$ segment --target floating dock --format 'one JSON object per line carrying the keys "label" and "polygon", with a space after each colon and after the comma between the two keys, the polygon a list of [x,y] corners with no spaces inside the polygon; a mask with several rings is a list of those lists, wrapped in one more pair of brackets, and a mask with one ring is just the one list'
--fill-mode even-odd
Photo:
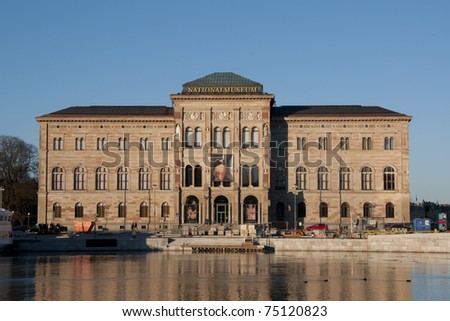
{"label": "floating dock", "polygon": [[257,252],[268,253],[274,252],[274,248],[269,246],[258,245],[251,241],[247,241],[240,245],[191,245],[192,251],[194,253],[253,253]]}

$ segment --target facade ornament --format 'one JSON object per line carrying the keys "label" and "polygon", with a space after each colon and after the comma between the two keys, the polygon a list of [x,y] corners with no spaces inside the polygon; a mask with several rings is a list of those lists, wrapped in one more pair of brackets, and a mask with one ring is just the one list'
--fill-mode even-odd
{"label": "facade ornament", "polygon": [[175,139],[178,140],[180,139],[181,129],[180,130],[180,125],[178,124],[176,125],[175,134]]}
{"label": "facade ornament", "polygon": [[263,136],[266,137],[267,137],[269,132],[268,125],[266,124],[264,124],[263,131]]}
{"label": "facade ornament", "polygon": [[220,112],[218,116],[218,119],[221,120],[225,120],[227,116],[228,115],[224,112]]}
{"label": "facade ornament", "polygon": [[196,112],[192,112],[190,116],[190,117],[192,120],[196,120],[198,117],[198,113]]}

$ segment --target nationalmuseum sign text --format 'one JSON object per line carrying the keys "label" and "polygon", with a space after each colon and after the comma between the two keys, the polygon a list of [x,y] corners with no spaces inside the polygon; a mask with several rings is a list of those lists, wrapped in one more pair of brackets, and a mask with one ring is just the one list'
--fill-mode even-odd
{"label": "nationalmuseum sign text", "polygon": [[234,94],[258,94],[262,93],[262,88],[258,86],[216,86],[197,86],[193,87],[186,87],[184,93],[187,94],[229,94],[227,93]]}

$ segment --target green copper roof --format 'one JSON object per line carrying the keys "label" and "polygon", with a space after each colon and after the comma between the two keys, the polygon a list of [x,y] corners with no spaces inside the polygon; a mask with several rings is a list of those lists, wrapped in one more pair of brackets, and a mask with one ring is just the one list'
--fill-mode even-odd
{"label": "green copper roof", "polygon": [[183,94],[261,94],[263,90],[263,86],[259,83],[231,72],[216,72],[184,84],[183,87]]}

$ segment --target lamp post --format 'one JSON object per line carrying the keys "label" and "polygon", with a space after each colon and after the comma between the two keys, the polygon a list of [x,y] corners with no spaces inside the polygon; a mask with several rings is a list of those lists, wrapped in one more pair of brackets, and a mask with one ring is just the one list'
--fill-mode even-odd
{"label": "lamp post", "polygon": [[1,185],[0,188],[0,208],[3,208],[3,199],[2,197],[4,189]]}
{"label": "lamp post", "polygon": [[204,222],[209,222],[210,225],[211,223],[211,222],[209,218],[209,195],[205,195],[204,197],[205,203],[205,211],[203,219],[204,219]]}
{"label": "lamp post", "polygon": [[322,223],[322,193],[323,181],[322,183],[323,178],[321,175],[320,185],[322,185],[318,187],[320,187],[319,194],[319,223]]}
{"label": "lamp post", "polygon": [[156,234],[156,192],[157,184],[153,184],[152,187],[154,192],[153,196],[154,208],[154,226],[155,236]]}
{"label": "lamp post", "polygon": [[30,214],[28,211],[27,215],[28,219],[28,227],[30,227]]}
{"label": "lamp post", "polygon": [[124,219],[124,231],[126,231],[126,225],[127,209],[126,191],[128,187],[127,185],[128,183],[127,181],[125,182],[124,195],[123,211]]}
{"label": "lamp post", "polygon": [[297,228],[297,199],[296,201],[297,195],[297,185],[295,185],[293,186],[294,190],[293,194],[294,200],[294,204],[293,215],[294,215],[293,219],[294,227],[294,232]]}
{"label": "lamp post", "polygon": [[151,189],[152,191],[150,184],[148,186],[148,203],[147,212],[148,220],[148,224],[147,228],[149,232],[150,230],[150,219],[151,215],[150,214],[151,198]]}

